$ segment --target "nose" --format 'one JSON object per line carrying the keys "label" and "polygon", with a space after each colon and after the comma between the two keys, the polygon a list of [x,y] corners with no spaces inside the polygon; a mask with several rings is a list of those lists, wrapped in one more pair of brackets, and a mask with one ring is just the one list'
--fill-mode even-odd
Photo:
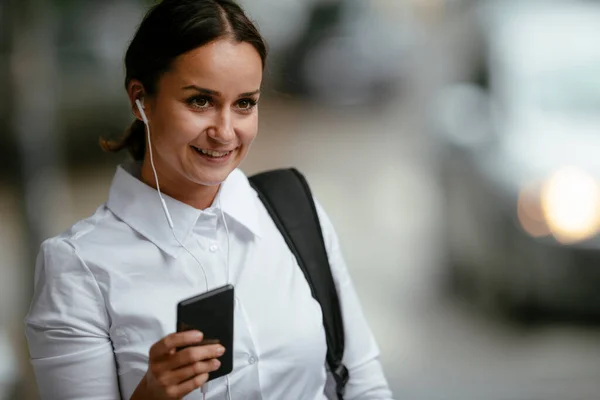
{"label": "nose", "polygon": [[225,109],[218,113],[215,118],[215,122],[212,128],[208,130],[208,136],[212,139],[221,144],[227,144],[232,142],[235,138],[235,131],[231,113],[231,110]]}

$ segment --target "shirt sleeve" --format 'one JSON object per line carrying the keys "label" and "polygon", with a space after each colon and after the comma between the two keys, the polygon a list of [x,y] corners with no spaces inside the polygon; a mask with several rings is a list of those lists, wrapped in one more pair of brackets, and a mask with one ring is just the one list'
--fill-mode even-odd
{"label": "shirt sleeve", "polygon": [[30,352],[30,356],[42,400],[111,400],[120,399],[117,371],[112,345],[109,335],[109,319],[99,287],[93,275],[70,243],[60,238],[54,238],[43,242],[36,264],[34,294],[29,312],[25,320],[25,328]]}
{"label": "shirt sleeve", "polygon": [[[329,260],[341,305],[345,334],[345,345],[343,362],[349,371],[349,380],[346,386],[344,400],[392,400],[392,394],[388,386],[379,358],[379,350],[373,335],[366,320],[356,292],[341,251],[338,238],[334,228],[329,218],[320,204],[315,200],[328,255]],[[327,386],[327,395],[332,400],[336,399],[334,381],[330,375]]]}

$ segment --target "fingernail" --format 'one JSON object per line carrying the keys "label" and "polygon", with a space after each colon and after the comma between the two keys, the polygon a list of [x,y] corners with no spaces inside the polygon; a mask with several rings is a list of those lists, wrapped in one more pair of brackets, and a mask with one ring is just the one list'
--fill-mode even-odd
{"label": "fingernail", "polygon": [[218,360],[213,360],[213,365],[215,369],[219,368],[221,366],[221,362]]}
{"label": "fingernail", "polygon": [[203,338],[203,333],[199,331],[195,331],[194,334],[194,338],[200,339],[199,340]]}
{"label": "fingernail", "polygon": [[218,355],[220,355],[224,354],[225,350],[225,348],[221,346],[219,347],[218,347],[216,351]]}

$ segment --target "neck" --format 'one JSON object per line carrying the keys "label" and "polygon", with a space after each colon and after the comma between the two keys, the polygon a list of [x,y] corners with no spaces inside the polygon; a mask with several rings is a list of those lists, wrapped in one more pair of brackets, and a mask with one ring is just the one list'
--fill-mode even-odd
{"label": "neck", "polygon": [[[160,168],[156,168],[160,187],[160,192],[186,204],[197,209],[203,210],[211,206],[219,190],[219,185],[215,186],[207,186],[195,183],[188,180],[176,179],[160,173]],[[148,159],[143,160],[141,170],[141,181],[157,190],[154,173],[151,165]]]}

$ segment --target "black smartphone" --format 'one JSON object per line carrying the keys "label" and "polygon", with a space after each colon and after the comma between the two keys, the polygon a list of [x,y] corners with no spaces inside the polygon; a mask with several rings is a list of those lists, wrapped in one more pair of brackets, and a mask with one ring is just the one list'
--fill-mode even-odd
{"label": "black smartphone", "polygon": [[229,284],[179,302],[177,308],[177,332],[197,329],[205,334],[203,340],[194,346],[214,344],[222,344],[226,350],[224,355],[219,358],[221,365],[219,369],[209,374],[209,381],[231,373],[233,366],[233,344],[234,322],[234,287]]}

